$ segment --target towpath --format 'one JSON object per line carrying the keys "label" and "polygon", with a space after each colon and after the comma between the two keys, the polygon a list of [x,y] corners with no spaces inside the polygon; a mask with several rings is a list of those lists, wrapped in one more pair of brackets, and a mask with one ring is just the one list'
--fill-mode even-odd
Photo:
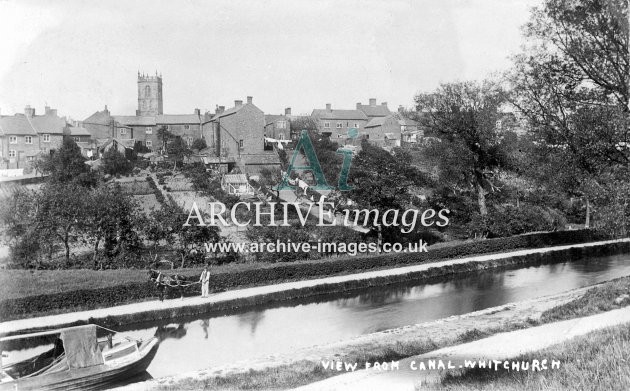
{"label": "towpath", "polygon": [[521,250],[497,254],[492,254],[434,262],[390,269],[373,271],[347,275],[322,278],[226,291],[221,293],[213,294],[209,298],[195,297],[167,300],[163,302],[156,300],[91,310],[8,321],[0,323],[0,335],[23,332],[27,330],[60,327],[79,321],[87,322],[90,318],[97,319],[134,314],[148,313],[165,309],[173,309],[191,306],[203,306],[212,303],[229,302],[303,289],[311,289],[319,286],[344,283],[412,273],[424,271],[429,269],[471,262],[484,262],[534,254],[546,253],[576,248],[602,246],[614,243],[630,242],[630,238],[542,248]]}
{"label": "towpath", "polygon": [[363,391],[379,390],[398,391],[412,391],[422,389],[422,384],[439,382],[440,375],[436,370],[418,371],[420,361],[428,366],[429,360],[441,361],[447,366],[449,359],[457,372],[465,360],[507,360],[529,352],[534,352],[607,327],[630,323],[630,306],[595,315],[547,324],[527,329],[503,333],[469,343],[444,348],[425,354],[408,358],[398,362],[399,369],[390,371],[367,369],[358,370],[307,385],[296,389],[300,391],[328,391],[332,390]]}

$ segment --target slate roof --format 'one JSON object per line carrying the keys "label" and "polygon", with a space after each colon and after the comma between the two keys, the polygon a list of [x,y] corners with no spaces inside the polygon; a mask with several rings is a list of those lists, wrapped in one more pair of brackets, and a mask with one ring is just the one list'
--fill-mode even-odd
{"label": "slate roof", "polygon": [[363,112],[369,117],[384,117],[390,115],[391,113],[387,106],[381,105],[377,105],[373,106],[369,105],[364,105],[360,104],[362,105],[358,105],[358,110],[362,111]]}
{"label": "slate roof", "polygon": [[87,118],[83,121],[82,122],[90,124],[96,124],[109,125],[111,121],[111,116],[109,112],[110,111],[98,111],[93,114]]}
{"label": "slate roof", "polygon": [[0,116],[0,134],[7,135],[37,135],[37,133],[24,114],[16,114],[12,116]]}
{"label": "slate roof", "polygon": [[129,126],[156,126],[156,116],[122,116],[116,115],[118,116],[113,116],[114,119],[124,125]]}
{"label": "slate roof", "polygon": [[50,134],[63,134],[64,130],[67,125],[65,118],[61,118],[55,115],[44,115],[40,116],[35,116],[31,118],[28,118],[36,131],[41,134],[47,133]]}
{"label": "slate roof", "polygon": [[158,124],[200,124],[200,116],[196,114],[177,114],[175,115],[157,115],[155,118],[155,122]]}
{"label": "slate roof", "polygon": [[365,126],[365,128],[369,128],[381,126],[383,125],[385,121],[388,117],[374,117],[376,118],[372,118]]}
{"label": "slate roof", "polygon": [[239,111],[247,105],[245,104],[242,105],[237,107],[236,106],[226,110],[223,112],[212,117],[213,118],[209,121],[204,121],[207,122],[211,122],[223,117],[237,113]]}
{"label": "slate roof", "polygon": [[368,120],[366,114],[359,110],[331,110],[329,111],[325,109],[314,109],[311,116],[321,118],[319,119],[342,120]]}
{"label": "slate roof", "polygon": [[91,136],[91,133],[86,129],[82,127],[69,126],[68,128],[71,136]]}
{"label": "slate roof", "polygon": [[416,121],[411,119],[402,117],[399,121],[398,121],[400,125],[413,126],[418,126],[419,124],[420,123]]}

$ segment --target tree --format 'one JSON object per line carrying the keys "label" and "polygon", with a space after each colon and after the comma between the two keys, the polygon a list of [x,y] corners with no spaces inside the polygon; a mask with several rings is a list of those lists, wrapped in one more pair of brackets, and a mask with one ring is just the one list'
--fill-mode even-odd
{"label": "tree", "polygon": [[167,147],[167,153],[170,159],[174,160],[174,168],[178,167],[177,166],[177,162],[183,161],[185,157],[190,155],[191,151],[186,144],[183,139],[179,136],[175,136],[168,142]]}
{"label": "tree", "polygon": [[627,145],[630,129],[628,125],[628,89],[630,74],[630,61],[628,51],[627,0],[546,0],[542,6],[534,10],[525,31],[528,44],[523,53],[515,57],[515,69],[509,76],[514,92],[512,101],[526,117],[534,141],[538,147],[535,151],[541,162],[555,162],[552,169],[546,170],[537,178],[549,186],[572,196],[584,196],[586,207],[586,226],[590,225],[590,199],[598,197],[598,192],[606,186],[603,182],[618,167],[630,163],[630,150]]}
{"label": "tree", "polygon": [[[427,177],[409,164],[411,158],[408,152],[400,148],[396,148],[392,153],[371,144],[366,140],[362,140],[361,150],[353,159],[349,177],[349,183],[353,188],[349,193],[348,197],[358,204],[359,208],[377,209],[381,217],[387,209],[403,209],[411,204],[412,196],[411,192],[414,187],[426,185],[430,181]],[[392,237],[398,237],[400,230],[396,227],[390,227],[384,230],[391,230]],[[371,213],[369,224],[373,228],[374,217]],[[371,229],[381,231],[377,227]]]}
{"label": "tree", "polygon": [[134,145],[133,149],[136,155],[140,153],[149,153],[150,151],[150,149],[141,141],[136,141],[134,144]]}
{"label": "tree", "polygon": [[158,139],[162,142],[162,151],[166,151],[166,148],[168,143],[174,136],[168,129],[166,126],[160,126],[157,130],[157,135]]}
{"label": "tree", "polygon": [[66,263],[69,263],[71,244],[78,242],[83,234],[83,229],[85,225],[85,218],[89,203],[86,194],[88,190],[73,182],[67,183],[47,183],[42,189],[37,198],[37,214],[35,220],[36,229],[43,235],[55,238],[61,242],[64,247]]}
{"label": "tree", "polygon": [[110,263],[117,257],[127,257],[135,255],[131,253],[139,248],[139,239],[135,233],[138,228],[145,226],[144,219],[132,197],[123,193],[119,185],[104,184],[88,193],[89,204],[84,217],[85,221],[84,228],[86,242],[92,245],[93,251],[93,268],[103,267],[103,263],[99,263],[98,257],[100,244],[105,242],[107,248],[106,255]]}
{"label": "tree", "polygon": [[102,169],[105,174],[114,175],[123,175],[127,174],[131,172],[133,168],[133,164],[128,160],[126,158],[123,153],[119,152],[116,148],[111,148],[105,152],[102,157]]}
{"label": "tree", "polygon": [[47,156],[38,167],[43,172],[50,175],[48,181],[57,182],[74,182],[86,187],[91,187],[96,185],[97,179],[96,175],[90,171],[90,167],[85,164],[86,159],[81,153],[80,149],[70,137],[64,136],[62,144],[57,150],[51,151],[51,155]]}
{"label": "tree", "polygon": [[206,148],[207,148],[207,144],[205,140],[206,139],[200,138],[194,140],[191,146],[191,149],[196,150],[202,150]]}
{"label": "tree", "polygon": [[465,82],[442,84],[435,92],[420,94],[415,97],[417,111],[422,113],[422,124],[440,138],[440,142],[433,143],[425,150],[438,166],[440,179],[461,190],[472,190],[476,195],[479,212],[483,217],[487,215],[486,195],[496,189],[494,178],[498,169],[509,163],[509,153],[501,135],[495,127],[500,115],[499,111],[505,100],[505,94],[497,82],[485,81],[481,83]]}

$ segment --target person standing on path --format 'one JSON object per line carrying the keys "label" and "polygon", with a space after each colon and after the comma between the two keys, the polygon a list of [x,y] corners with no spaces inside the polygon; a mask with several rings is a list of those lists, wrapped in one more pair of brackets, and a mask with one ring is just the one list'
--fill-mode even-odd
{"label": "person standing on path", "polygon": [[200,280],[202,288],[202,297],[208,297],[209,293],[210,274],[207,266],[205,266],[200,277]]}

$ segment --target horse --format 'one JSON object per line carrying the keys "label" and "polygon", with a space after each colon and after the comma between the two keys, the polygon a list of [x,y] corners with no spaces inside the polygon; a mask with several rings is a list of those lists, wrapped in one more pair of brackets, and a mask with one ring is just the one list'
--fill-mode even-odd
{"label": "horse", "polygon": [[188,282],[186,277],[182,275],[176,274],[163,274],[160,270],[148,269],[148,279],[156,284],[158,291],[160,301],[164,301],[164,292],[166,287],[173,287],[177,288],[180,294],[180,298],[183,299],[184,295],[183,289],[186,283]]}

